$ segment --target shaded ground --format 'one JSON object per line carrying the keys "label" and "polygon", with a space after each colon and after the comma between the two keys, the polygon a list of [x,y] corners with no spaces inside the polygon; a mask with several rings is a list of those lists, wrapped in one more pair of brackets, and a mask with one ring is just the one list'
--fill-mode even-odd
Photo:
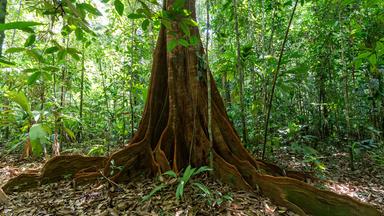
{"label": "shaded ground", "polygon": [[[148,201],[142,202],[142,197],[150,193],[152,189],[159,185],[159,181],[155,179],[140,179],[118,188],[111,188],[105,183],[98,183],[74,187],[71,182],[63,182],[47,185],[25,192],[15,193],[9,196],[11,204],[7,206],[0,206],[0,215],[126,215],[237,215],[296,215],[284,208],[276,206],[267,198],[255,193],[235,191],[228,187],[203,175],[193,180],[206,184],[213,194],[213,198],[207,198],[198,189],[186,186],[184,201],[176,202],[175,196],[176,184],[159,192]],[[316,183],[318,187],[323,187],[341,194],[345,194],[375,205],[383,211],[384,207],[384,170],[374,166],[369,161],[364,159],[359,163],[355,172],[351,172],[348,167],[346,155],[339,153],[325,157],[323,161],[327,168],[323,175],[329,180]],[[39,169],[43,162],[19,161],[16,156],[1,156],[0,167],[0,185],[13,176],[28,169]],[[275,161],[289,161],[288,166],[297,169],[306,169],[311,168],[309,164],[303,163],[301,158],[281,148],[276,154]]]}

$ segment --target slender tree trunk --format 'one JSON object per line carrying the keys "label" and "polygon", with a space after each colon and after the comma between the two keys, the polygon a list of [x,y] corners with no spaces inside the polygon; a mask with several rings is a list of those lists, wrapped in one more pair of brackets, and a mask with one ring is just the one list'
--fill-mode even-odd
{"label": "slender tree trunk", "polygon": [[354,153],[350,143],[350,119],[349,112],[350,114],[349,95],[349,84],[347,66],[344,54],[345,50],[342,27],[343,27],[343,21],[341,17],[341,9],[339,9],[339,23],[340,27],[341,43],[341,61],[343,66],[344,86],[344,104],[345,110],[346,130],[346,142],[347,146],[350,150],[350,166],[351,170],[354,170]]}
{"label": "slender tree trunk", "polygon": [[240,106],[242,131],[242,135],[243,143],[247,145],[247,135],[246,116],[245,110],[244,95],[244,87],[243,89],[244,81],[244,75],[242,67],[241,55],[240,34],[238,25],[238,11],[237,13],[238,8],[237,4],[237,0],[233,0],[234,7],[235,27],[236,40],[237,54],[237,66],[236,64],[237,73],[239,76],[239,86],[240,102]]}
{"label": "slender tree trunk", "polygon": [[84,84],[85,66],[85,45],[83,44],[82,56],[81,67],[83,68],[81,68],[80,93],[80,99],[79,112],[80,126],[78,136],[78,142],[80,143],[82,142],[83,134],[83,110],[84,92]]}
{"label": "slender tree trunk", "polygon": [[133,86],[135,81],[134,77],[133,68],[134,59],[133,61],[134,55],[134,39],[136,34],[136,30],[134,24],[135,24],[133,20],[132,19],[131,26],[132,30],[131,37],[131,42],[130,69],[130,81],[129,83],[130,87],[129,96],[130,110],[130,114],[131,134],[131,138],[133,137],[134,133],[134,121],[135,123],[134,114],[135,116],[134,109],[134,99]]}
{"label": "slender tree trunk", "polygon": [[[7,4],[7,0],[0,0],[0,24],[4,24],[5,22],[6,12]],[[4,31],[0,31],[0,57],[2,57],[2,50],[5,38],[5,34]]]}
{"label": "slender tree trunk", "polygon": [[112,117],[111,112],[109,106],[109,99],[107,94],[106,79],[106,75],[104,69],[103,71],[102,63],[102,59],[98,59],[99,67],[99,71],[101,74],[103,91],[103,95],[104,99],[105,107],[107,115],[107,119],[105,131],[105,134],[104,134],[107,139],[107,152],[109,156],[110,150],[110,141],[111,123],[111,119]]}
{"label": "slender tree trunk", "polygon": [[[212,124],[212,94],[211,85],[207,85],[207,97],[208,101],[207,108],[207,115],[208,119],[207,121],[209,145],[210,145],[209,152],[209,165],[213,170],[213,148],[212,150],[213,145]],[[209,37],[210,25],[210,12],[209,14],[210,6],[210,1],[206,0],[206,29],[207,27],[206,34],[206,45],[205,60],[205,64],[209,66],[209,57],[208,55],[209,45],[210,35]],[[207,67],[206,70],[207,83],[211,83],[211,73],[209,67]]]}
{"label": "slender tree trunk", "polygon": [[271,93],[269,97],[268,107],[267,112],[265,123],[264,132],[264,137],[263,148],[262,159],[266,158],[265,157],[266,148],[268,131],[269,125],[270,114],[272,106],[273,98],[274,93],[278,74],[280,70],[282,58],[284,52],[285,46],[287,40],[290,27],[297,7],[298,1],[299,0],[295,0],[295,4],[291,14],[287,29],[286,30],[284,39],[281,48],[278,62],[276,72],[275,70],[272,86]]}

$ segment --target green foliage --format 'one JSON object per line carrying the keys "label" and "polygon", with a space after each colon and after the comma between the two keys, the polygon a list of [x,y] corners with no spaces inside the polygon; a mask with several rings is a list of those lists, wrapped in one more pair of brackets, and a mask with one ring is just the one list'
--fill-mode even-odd
{"label": "green foliage", "polygon": [[124,11],[124,4],[119,0],[114,0],[114,3],[115,9],[120,16],[122,16]]}
{"label": "green foliage", "polygon": [[29,101],[25,95],[24,93],[20,92],[8,92],[6,95],[7,97],[19,105],[27,114],[31,114],[31,106]]}
{"label": "green foliage", "polygon": [[[197,169],[198,168],[193,168],[189,165],[184,171],[182,175],[183,176],[178,176],[174,171],[170,170],[167,171],[163,173],[160,177],[162,180],[163,176],[167,176],[174,180],[172,180],[165,183],[160,184],[160,185],[155,187],[149,194],[144,196],[141,201],[146,201],[148,200],[154,195],[163,189],[170,186],[175,182],[177,182],[176,190],[175,192],[175,196],[178,201],[182,199],[184,195],[185,188],[192,179],[190,179],[194,176],[195,176],[204,172],[211,171],[212,169],[206,166],[203,166]],[[200,190],[205,194],[208,196],[211,196],[211,192],[209,190],[204,184],[197,182],[193,182],[192,185],[193,186]]]}
{"label": "green foliage", "polygon": [[28,32],[33,32],[33,29],[30,28],[34,26],[42,25],[42,23],[35,22],[29,21],[19,21],[17,22],[12,22],[1,24],[0,25],[0,31],[9,30],[13,29],[22,30]]}
{"label": "green foliage", "polygon": [[93,145],[90,149],[87,155],[92,156],[102,156],[104,155],[106,150],[104,145]]}
{"label": "green foliage", "polygon": [[47,130],[43,125],[39,124],[33,124],[29,131],[29,135],[32,148],[32,152],[36,155],[41,155],[41,154],[46,147],[45,145],[48,143],[47,137],[48,135]]}

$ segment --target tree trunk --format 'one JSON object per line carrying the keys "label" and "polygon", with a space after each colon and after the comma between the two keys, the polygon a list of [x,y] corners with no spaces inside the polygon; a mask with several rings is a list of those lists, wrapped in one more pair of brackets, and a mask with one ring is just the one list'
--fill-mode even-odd
{"label": "tree trunk", "polygon": [[[149,92],[139,128],[130,143],[123,149],[112,154],[106,161],[92,157],[88,160],[99,161],[98,165],[92,161],[93,166],[104,167],[104,176],[109,176],[110,180],[117,182],[126,182],[141,174],[150,174],[155,175],[171,169],[178,172],[188,166],[199,167],[208,164],[208,155],[211,147],[209,143],[208,128],[208,114],[207,110],[208,98],[207,88],[209,84],[212,91],[212,148],[214,175],[224,182],[244,190],[255,190],[259,188],[265,195],[271,197],[277,204],[285,206],[302,215],[310,214],[315,215],[379,215],[380,213],[373,207],[355,200],[349,197],[318,189],[296,179],[281,176],[285,175],[302,179],[307,177],[299,172],[285,171],[274,165],[253,158],[245,149],[229,120],[223,103],[213,78],[207,83],[206,71],[208,67],[199,67],[198,62],[204,54],[201,44],[195,47],[188,47],[178,46],[169,53],[166,48],[168,42],[183,35],[177,21],[173,21],[171,30],[161,27],[155,51],[153,57],[153,61]],[[16,189],[15,184],[20,190],[22,185],[30,186],[29,182],[36,184],[36,181],[43,183],[57,181],[64,172],[66,176],[72,173],[76,181],[99,176],[99,172],[95,171],[95,167],[85,171],[83,166],[89,162],[86,157],[72,156],[62,156],[54,158],[47,162],[39,175],[33,174],[29,176],[25,174],[10,180],[2,189],[7,193]],[[185,5],[192,13],[195,19],[195,0],[187,0]],[[111,176],[111,168],[110,164],[113,159],[115,166],[123,166],[122,170]],[[194,27],[190,29],[192,35],[199,36],[198,29]],[[174,1],[167,0],[164,5],[168,10]]]}
{"label": "tree trunk", "polygon": [[239,77],[239,85],[240,105],[241,126],[242,128],[242,138],[244,143],[246,144],[247,142],[247,134],[246,117],[245,110],[243,86],[244,84],[244,73],[242,68],[240,40],[240,34],[238,24],[239,26],[238,20],[238,16],[237,11],[238,9],[236,0],[233,0],[234,8],[235,27],[236,41],[236,49],[237,59],[236,68],[237,74]]}
{"label": "tree trunk", "polygon": [[[7,0],[0,0],[0,24],[4,24],[5,22],[6,12],[7,4]],[[0,57],[2,57],[2,49],[5,37],[5,35],[4,31],[0,31]]]}

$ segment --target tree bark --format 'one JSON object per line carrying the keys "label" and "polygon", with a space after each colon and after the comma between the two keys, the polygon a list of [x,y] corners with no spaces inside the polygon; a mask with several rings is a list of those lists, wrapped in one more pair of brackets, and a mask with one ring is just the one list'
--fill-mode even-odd
{"label": "tree bark", "polygon": [[[7,0],[0,0],[0,24],[4,24],[5,22],[6,12],[7,4]],[[0,31],[0,57],[2,57],[2,50],[4,42],[5,36],[5,35],[4,31]]]}

